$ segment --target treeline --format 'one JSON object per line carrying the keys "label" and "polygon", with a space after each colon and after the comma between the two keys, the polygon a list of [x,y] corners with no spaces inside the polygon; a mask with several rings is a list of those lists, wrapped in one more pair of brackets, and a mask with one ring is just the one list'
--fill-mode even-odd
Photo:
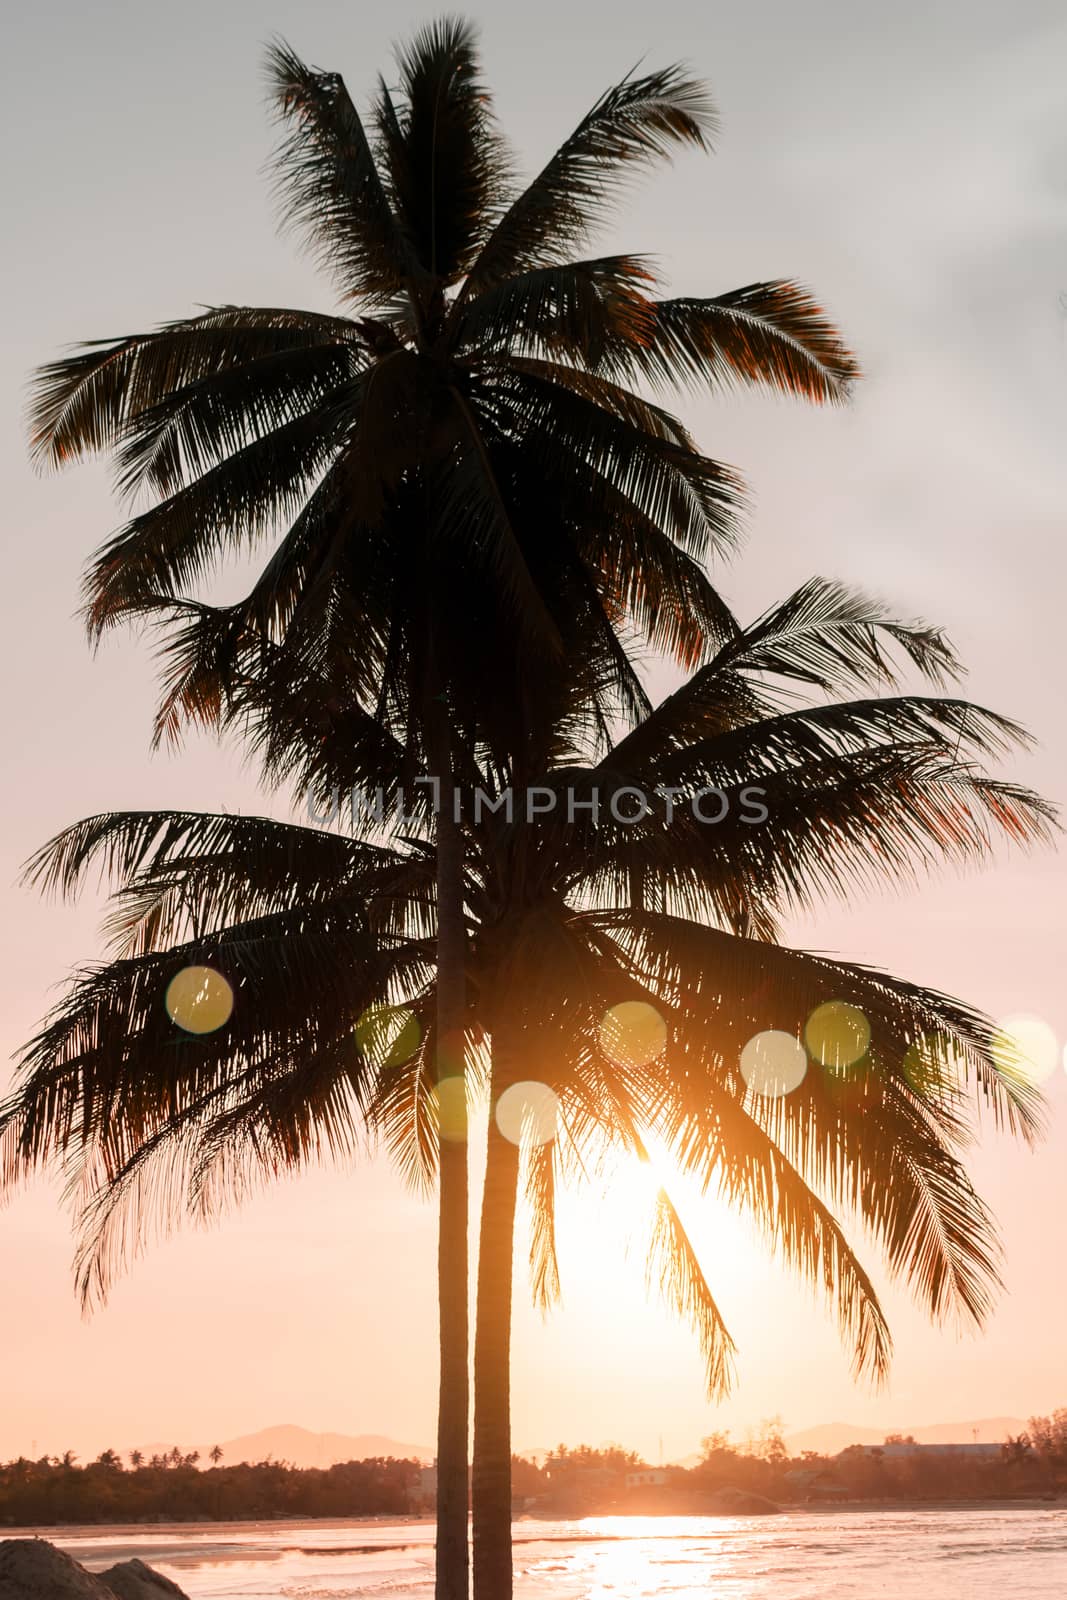
{"label": "treeline", "polygon": [[548,1455],[539,1471],[516,1460],[516,1490],[531,1496],[543,1495],[560,1506],[624,1509],[628,1501],[654,1502],[658,1493],[694,1508],[725,1490],[738,1490],[786,1505],[838,1500],[909,1501],[1051,1498],[1067,1493],[1067,1408],[1030,1420],[1026,1432],[983,1451],[924,1448],[907,1436],[889,1434],[881,1447],[851,1447],[832,1457],[809,1451],[790,1457],[779,1418],[770,1420],[743,1442],[732,1442],[728,1433],[715,1433],[704,1440],[700,1462],[690,1468],[670,1467],[654,1471],[655,1485],[642,1480],[652,1469],[638,1457],[620,1450],[558,1449]]}
{"label": "treeline", "polygon": [[[778,1418],[764,1424],[754,1436],[735,1444],[725,1432],[704,1439],[700,1462],[690,1467],[651,1468],[638,1454],[619,1448],[559,1447],[540,1461],[514,1457],[513,1488],[517,1508],[561,1515],[594,1511],[665,1508],[697,1512],[723,1491],[739,1491],[789,1506],[830,1500],[915,1501],[1049,1498],[1067,1494],[1067,1408],[1031,1420],[1026,1431],[986,1454],[915,1449],[913,1440],[890,1434],[882,1448],[851,1447],[830,1458],[810,1451],[790,1458]],[[224,1466],[215,1450],[208,1467],[177,1449],[146,1460],[136,1450],[126,1463],[113,1450],[82,1466],[70,1452],[62,1458],[20,1459],[0,1465],[0,1525],[48,1526],[57,1524],[407,1515],[428,1510],[434,1494],[418,1461],[376,1457],[320,1469],[299,1469],[282,1461]]]}
{"label": "treeline", "polygon": [[33,1461],[24,1458],[0,1465],[0,1523],[9,1526],[44,1526],[74,1523],[208,1520],[244,1520],[279,1517],[344,1517],[366,1515],[403,1515],[410,1512],[421,1467],[417,1461],[376,1458],[345,1463],[326,1469],[300,1469],[274,1461],[199,1469],[196,1458],[178,1453],[129,1466],[110,1450],[93,1462],[79,1466],[71,1456]]}

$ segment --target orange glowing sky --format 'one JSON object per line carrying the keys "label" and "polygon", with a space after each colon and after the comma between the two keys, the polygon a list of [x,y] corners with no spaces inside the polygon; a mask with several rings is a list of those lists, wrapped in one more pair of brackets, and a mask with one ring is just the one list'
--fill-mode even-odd
{"label": "orange glowing sky", "polygon": [[[687,161],[640,195],[609,243],[655,252],[679,292],[715,292],[776,274],[811,282],[854,342],[868,375],[850,411],[830,415],[755,396],[682,405],[704,447],[744,469],[755,492],[748,550],[721,579],[745,617],[815,573],[862,585],[946,628],[972,669],[969,694],[1029,723],[1041,745],[1014,773],[1061,798],[1067,357],[1059,295],[1067,286],[1062,70],[1067,33],[1054,4],[854,7],[837,0],[805,7],[591,1],[521,7],[509,0],[484,13],[485,58],[506,126],[530,164],[634,60],[686,57],[711,78],[726,124],[718,157]],[[123,637],[91,659],[74,615],[82,560],[117,522],[102,468],[39,482],[26,464],[20,416],[27,370],[70,340],[131,332],[209,301],[328,305],[328,289],[274,232],[261,168],[270,144],[258,73],[261,44],[274,30],[364,91],[396,32],[430,13],[331,0],[76,6],[67,3],[11,18],[5,42],[5,146],[12,155],[3,456],[5,492],[3,881],[5,888],[0,1037],[5,1061],[47,1007],[50,986],[95,950],[95,904],[60,910],[14,886],[20,861],[58,827],[96,809],[147,804],[259,809],[253,778],[233,755],[198,742],[182,760],[147,755],[153,687],[144,648]],[[275,1422],[430,1441],[434,1414],[433,1212],[378,1161],[281,1185],[215,1231],[154,1246],[92,1323],[81,1322],[71,1289],[69,1237],[54,1192],[39,1184],[0,1214],[0,1358],[8,1378],[0,1423],[0,1454],[232,1436]],[[831,1325],[717,1206],[687,1215],[741,1351],[741,1386],[727,1406],[708,1407],[693,1338],[645,1298],[641,1262],[625,1257],[623,1217],[591,1196],[566,1201],[561,1239],[565,1307],[545,1323],[519,1292],[515,1361],[515,1444],[619,1440],[651,1453],[686,1454],[706,1432],[780,1413],[794,1429],[831,1418],[898,1426],[1067,1405],[1061,1234],[1067,1209],[1067,1077],[1060,1066],[1050,1082],[1051,1137],[1036,1156],[987,1141],[974,1168],[1005,1229],[1008,1293],[983,1339],[934,1334],[895,1292],[887,1296],[899,1352],[888,1393],[853,1389]],[[792,930],[795,941],[883,965],[1003,1013],[1036,1013],[1065,1041],[1063,863],[1050,855],[846,910],[836,905]]]}

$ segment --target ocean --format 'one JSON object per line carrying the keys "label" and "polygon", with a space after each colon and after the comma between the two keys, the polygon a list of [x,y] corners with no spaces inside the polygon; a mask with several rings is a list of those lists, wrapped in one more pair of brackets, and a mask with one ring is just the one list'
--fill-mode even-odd
{"label": "ocean", "polygon": [[[515,1527],[516,1594],[524,1600],[761,1600],[987,1600],[1016,1600],[1067,1595],[1067,1506],[1039,1509],[922,1510],[798,1512],[760,1518],[593,1518],[575,1522],[520,1521]],[[355,1522],[251,1523],[144,1530],[41,1531],[94,1570],[136,1554],[175,1580],[195,1600],[279,1600],[428,1600],[432,1595],[432,1526],[426,1523]]]}

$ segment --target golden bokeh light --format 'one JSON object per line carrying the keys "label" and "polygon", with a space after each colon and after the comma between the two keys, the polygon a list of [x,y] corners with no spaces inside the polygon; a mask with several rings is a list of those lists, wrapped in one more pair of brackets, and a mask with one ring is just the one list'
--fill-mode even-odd
{"label": "golden bokeh light", "polygon": [[740,1069],[748,1089],[765,1097],[772,1098],[787,1094],[799,1086],[807,1071],[808,1057],[805,1048],[796,1037],[780,1030],[769,1030],[756,1034],[744,1047],[740,1056]]}
{"label": "golden bokeh light", "polygon": [[950,1062],[953,1056],[948,1041],[931,1036],[921,1038],[907,1048],[903,1058],[902,1066],[905,1077],[913,1090],[920,1095],[933,1095],[951,1086]]}
{"label": "golden bokeh light", "polygon": [[375,1066],[380,1068],[395,1067],[403,1064],[417,1051],[421,1042],[421,1030],[418,1020],[410,1010],[401,1006],[372,1006],[364,1011],[355,1024],[355,1036],[361,1052]]}
{"label": "golden bokeh light", "polygon": [[1053,1029],[1040,1017],[1030,1014],[1015,1014],[1001,1020],[993,1039],[994,1052],[1009,1066],[1021,1070],[1033,1083],[1044,1083],[1055,1072],[1059,1058],[1059,1045]]}
{"label": "golden bokeh light", "polygon": [[172,1021],[186,1032],[201,1034],[214,1032],[228,1022],[232,1014],[234,1002],[233,990],[226,978],[210,966],[194,965],[179,970],[168,986],[165,998],[165,1007]]}
{"label": "golden bokeh light", "polygon": [[870,1026],[863,1012],[857,1007],[842,1001],[829,1001],[815,1008],[809,1016],[805,1029],[804,1038],[810,1055],[824,1066],[839,1071],[850,1068],[866,1056],[870,1042]]}
{"label": "golden bokeh light", "polygon": [[667,1044],[667,1030],[665,1020],[655,1007],[644,1001],[625,1001],[606,1010],[600,1025],[599,1036],[600,1047],[605,1056],[620,1066],[629,1067],[645,1066],[662,1054]]}
{"label": "golden bokeh light", "polygon": [[468,1115],[465,1079],[462,1075],[443,1077],[432,1091],[440,1135],[446,1141],[457,1143],[466,1141],[468,1129]]}
{"label": "golden bokeh light", "polygon": [[511,1085],[500,1095],[495,1108],[495,1117],[499,1131],[516,1146],[526,1142],[544,1146],[556,1137],[558,1114],[558,1098],[549,1085],[531,1079]]}

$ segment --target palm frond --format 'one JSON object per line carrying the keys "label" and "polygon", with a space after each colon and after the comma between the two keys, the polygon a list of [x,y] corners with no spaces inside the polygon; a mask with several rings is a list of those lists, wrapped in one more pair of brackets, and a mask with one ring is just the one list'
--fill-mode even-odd
{"label": "palm frond", "polygon": [[30,405],[31,448],[38,463],[56,467],[118,444],[132,421],[171,401],[176,393],[217,375],[233,372],[284,353],[352,346],[355,326],[345,318],[292,309],[212,306],[198,316],[174,321],[149,334],[83,343],[76,353],[42,367],[35,376]]}
{"label": "palm frond", "polygon": [[895,653],[938,687],[962,677],[961,663],[942,632],[921,622],[907,622],[893,616],[883,604],[841,584],[813,577],[741,632],[721,654],[711,671],[725,669],[770,675],[798,681],[830,693],[861,686],[891,688],[901,681]]}
{"label": "palm frond", "polygon": [[409,246],[420,267],[435,284],[449,285],[464,273],[492,225],[509,186],[509,159],[491,115],[490,97],[480,75],[475,32],[471,24],[455,17],[431,21],[398,51],[401,103],[397,108],[383,83],[379,87],[376,121],[396,212]]}
{"label": "palm frond", "polygon": [[452,315],[452,343],[459,352],[469,349],[481,358],[496,352],[545,354],[595,368],[612,342],[639,342],[646,337],[650,319],[646,287],[654,281],[651,265],[642,257],[621,255],[547,265],[511,276],[469,300],[457,300]]}
{"label": "palm frond", "polygon": [[268,853],[274,867],[287,872],[312,895],[321,886],[345,880],[356,865],[395,860],[392,852],[339,836],[267,818],[230,813],[208,813],[165,810],[98,813],[64,830],[34,853],[23,869],[24,880],[48,894],[76,896],[94,864],[103,878],[128,881],[147,869],[155,872],[192,857],[246,861]]}
{"label": "palm frond", "polygon": [[418,260],[399,223],[361,119],[339,74],[311,69],[281,40],[269,49],[265,69],[277,113],[286,133],[275,157],[276,184],[284,223],[304,234],[319,264],[332,273],[344,293],[373,308],[387,305],[421,274]]}
{"label": "palm frond", "polygon": [[648,1258],[647,1276],[650,1287],[658,1280],[665,1298],[675,1312],[689,1321],[697,1334],[705,1363],[707,1391],[710,1400],[722,1400],[730,1393],[734,1380],[734,1360],[736,1349],[680,1217],[666,1190],[662,1188],[658,1192]]}
{"label": "palm frond", "polygon": [[860,370],[838,332],[806,289],[786,279],[756,283],[711,299],[675,299],[652,302],[646,337],[612,345],[607,355],[607,367],[627,381],[644,379],[662,387],[676,388],[680,382],[693,387],[727,388],[737,383],[759,384],[815,402],[839,403],[845,399]]}
{"label": "palm frond", "polygon": [[[528,365],[495,378],[485,374],[488,391],[483,405],[494,405],[496,425],[510,438],[523,441],[529,463],[555,491],[566,492],[579,478],[586,482],[585,501],[594,506],[599,483],[620,495],[698,561],[729,548],[736,538],[736,515],[742,498],[741,482],[731,469],[690,449],[680,437],[670,437],[666,415],[643,405],[636,396],[627,396],[629,415],[621,415],[579,392],[574,384],[529,370]],[[656,419],[656,432],[648,432],[647,422]]]}
{"label": "palm frond", "polygon": [[531,1286],[535,1305],[545,1314],[559,1302],[561,1290],[556,1245],[556,1140],[531,1145],[526,1153],[526,1192],[531,1214],[530,1257]]}
{"label": "palm frond", "polygon": [[352,391],[346,387],[334,392],[331,405],[293,419],[263,438],[252,441],[153,508],[139,515],[110,539],[96,555],[85,580],[86,616],[91,633],[97,635],[124,615],[154,608],[161,597],[173,597],[204,577],[220,556],[237,545],[254,543],[269,533],[279,519],[298,515],[314,486],[338,453],[351,426]]}
{"label": "palm frond", "polygon": [[[582,913],[628,955],[651,990],[692,1007],[692,1029],[721,1059],[736,1062],[745,1043],[755,1033],[773,1028],[799,1037],[815,1007],[835,999],[863,1012],[871,1029],[868,1081],[884,1081],[910,1105],[914,1100],[905,1065],[909,1050],[938,1039],[957,1063],[957,1078],[929,1086],[923,1104],[943,1117],[946,1129],[958,1131],[962,1085],[972,1085],[978,1105],[989,1111],[995,1125],[1033,1142],[1042,1130],[1044,1103],[1039,1089],[1005,1051],[993,1022],[975,1009],[942,993],[874,969],[734,935],[655,912]],[[805,1103],[803,1096],[784,1095],[777,1104],[784,1115]]]}
{"label": "palm frond", "polygon": [[529,186],[512,203],[496,225],[471,270],[466,290],[479,292],[525,270],[565,259],[609,213],[618,185],[640,168],[667,158],[681,144],[706,149],[717,122],[704,85],[686,76],[680,67],[674,66],[643,76],[630,76],[604,93]]}
{"label": "palm frond", "polygon": [[128,420],[116,459],[120,492],[131,496],[146,487],[167,497],[259,439],[327,403],[367,365],[368,355],[353,342],[338,342],[276,352],[178,388]]}
{"label": "palm frond", "polygon": [[[809,1284],[820,1286],[834,1310],[843,1341],[850,1351],[854,1377],[869,1376],[879,1383],[887,1378],[893,1342],[874,1287],[832,1212],[743,1105],[720,1085],[685,1084],[681,1076],[659,1095],[659,1131],[683,1171],[699,1173],[706,1190],[714,1185],[731,1206],[751,1215],[770,1248]],[[856,1159],[851,1148],[841,1158],[850,1162]]]}

